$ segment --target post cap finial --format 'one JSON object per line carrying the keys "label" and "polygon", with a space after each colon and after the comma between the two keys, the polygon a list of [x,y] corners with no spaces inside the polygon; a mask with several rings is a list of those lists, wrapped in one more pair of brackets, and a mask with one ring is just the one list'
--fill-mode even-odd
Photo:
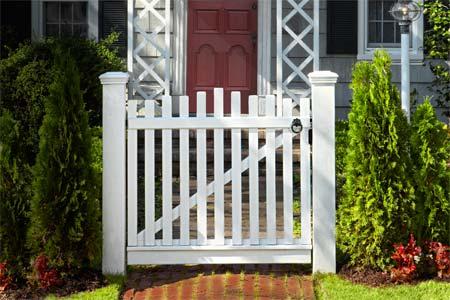
{"label": "post cap finial", "polygon": [[316,72],[309,73],[308,76],[311,84],[334,84],[336,83],[339,76],[335,73],[330,71],[314,71]]}
{"label": "post cap finial", "polygon": [[120,84],[124,84],[128,82],[129,78],[130,77],[128,73],[124,72],[107,72],[103,74],[98,77],[103,85]]}

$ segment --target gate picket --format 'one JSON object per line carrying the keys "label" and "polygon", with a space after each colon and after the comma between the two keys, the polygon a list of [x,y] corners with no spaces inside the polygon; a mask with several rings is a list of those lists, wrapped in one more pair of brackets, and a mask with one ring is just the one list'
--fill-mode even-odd
{"label": "gate picket", "polygon": [[[215,181],[214,190],[214,214],[215,226],[215,243],[218,245],[224,245],[225,241],[224,236],[224,180],[223,176],[224,172],[224,129],[214,129],[214,183]],[[223,118],[223,89],[216,88],[214,91],[214,117],[218,119]]]}
{"label": "gate picket", "polygon": [[[258,142],[258,129],[249,129],[249,140],[248,138],[249,146],[249,195],[250,225],[250,243],[255,245],[259,244],[259,190],[258,151],[259,147]],[[258,96],[249,96],[249,117],[258,117]]]}
{"label": "gate picket", "polygon": [[[145,234],[144,241],[145,245],[155,245],[155,173],[155,149],[154,140],[155,134],[154,130],[145,130],[145,167],[145,215]],[[155,113],[155,104],[153,100],[145,101],[145,113],[146,117],[153,118]]]}
{"label": "gate picket", "polygon": [[[127,207],[128,215],[128,246],[137,246],[137,197],[138,187],[137,166],[138,162],[137,153],[137,130],[130,130],[129,128],[128,133],[127,149],[128,163],[127,168],[128,166],[128,209]],[[128,113],[128,118],[135,118],[136,116],[137,108],[136,101],[129,101],[127,113]]]}
{"label": "gate picket", "polygon": [[[293,178],[292,174],[293,168],[292,150],[293,142],[293,137],[292,133],[290,129],[284,129],[283,132],[283,202],[284,232],[284,236],[286,243],[291,244],[293,243]],[[289,97],[283,100],[283,117],[292,117],[292,101]]]}
{"label": "gate picket", "polygon": [[[197,193],[197,239],[198,245],[205,245],[207,241],[207,168],[206,129],[198,129],[197,132]],[[202,118],[206,117],[206,92],[197,92],[197,117]]]}
{"label": "gate picket", "polygon": [[[172,245],[172,130],[164,129],[162,131],[162,199],[163,203],[162,208],[163,232],[163,245]],[[172,117],[172,98],[169,96],[162,96],[162,115],[164,118],[168,118]]]}
{"label": "gate picket", "polygon": [[[180,129],[180,148],[179,152],[180,158],[180,245],[190,245],[190,207],[189,203],[190,199],[189,156],[189,129]],[[189,113],[188,111],[189,107],[189,98],[186,96],[180,96],[180,117],[188,117]]]}
{"label": "gate picket", "polygon": [[[232,129],[232,239],[234,245],[240,245],[242,242],[242,194],[241,169],[241,129]],[[231,92],[231,117],[240,117],[240,107],[241,101],[240,96],[240,92]]]}
{"label": "gate picket", "polygon": [[[266,129],[266,201],[266,223],[267,239],[269,244],[276,244],[276,172],[275,133],[275,129]],[[266,98],[266,109],[265,107],[266,116],[271,117],[275,117],[275,97],[272,95],[268,95]]]}

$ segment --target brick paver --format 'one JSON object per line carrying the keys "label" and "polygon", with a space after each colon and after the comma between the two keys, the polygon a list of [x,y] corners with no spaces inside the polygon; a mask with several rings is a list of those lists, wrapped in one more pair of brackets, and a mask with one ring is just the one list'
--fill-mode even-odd
{"label": "brick paver", "polygon": [[130,272],[121,299],[130,300],[142,300],[164,299],[172,300],[183,299],[194,299],[198,300],[205,299],[277,299],[314,299],[314,293],[312,277],[300,272],[292,272],[292,269],[283,271],[283,267],[258,266],[250,268],[232,267],[224,267],[209,269],[196,266],[182,268],[178,267],[171,272],[171,267],[160,267]]}

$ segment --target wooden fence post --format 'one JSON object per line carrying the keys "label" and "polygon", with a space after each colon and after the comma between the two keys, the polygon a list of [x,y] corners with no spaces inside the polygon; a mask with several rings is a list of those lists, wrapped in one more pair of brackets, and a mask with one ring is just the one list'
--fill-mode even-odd
{"label": "wooden fence post", "polygon": [[338,75],[329,71],[319,71],[308,74],[312,89],[312,113],[313,133],[312,156],[312,187],[313,223],[313,272],[336,273],[336,268],[335,205],[336,190],[335,177],[335,85],[337,81]]}
{"label": "wooden fence post", "polygon": [[103,248],[102,259],[102,270],[104,274],[125,274],[126,268],[126,183],[126,150],[125,129],[126,103],[126,87],[129,77],[128,73],[116,72],[108,72],[99,77],[103,87],[103,176],[102,209]]}

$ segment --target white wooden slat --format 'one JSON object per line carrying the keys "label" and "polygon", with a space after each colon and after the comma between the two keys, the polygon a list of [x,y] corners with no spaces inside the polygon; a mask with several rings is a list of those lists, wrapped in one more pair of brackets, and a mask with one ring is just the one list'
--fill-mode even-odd
{"label": "white wooden slat", "polygon": [[[128,234],[128,246],[137,246],[137,205],[138,187],[137,164],[138,160],[137,155],[138,152],[137,147],[137,130],[128,130],[127,153],[127,162],[128,173],[127,177],[128,183],[127,191],[128,195],[128,203],[127,212],[128,226],[127,230]],[[128,104],[128,116],[132,117],[136,116],[136,102],[131,100]]]}
{"label": "white wooden slat", "polygon": [[[172,245],[172,130],[163,129],[162,132],[162,199],[163,203],[162,208],[163,234],[163,245]],[[164,117],[172,117],[172,98],[169,96],[162,96],[162,113]]]}
{"label": "white wooden slat", "polygon": [[[197,181],[197,238],[199,245],[205,244],[207,241],[207,158],[206,129],[198,129],[197,132]],[[206,92],[197,92],[197,117],[206,117]]]}
{"label": "white wooden slat", "polygon": [[[266,217],[267,223],[266,227],[267,231],[267,238],[272,244],[276,244],[276,164],[275,129],[267,129],[266,132],[266,201]],[[266,97],[266,116],[274,116],[275,112],[275,96],[270,95]]]}
{"label": "white wooden slat", "polygon": [[[180,129],[180,148],[179,152],[180,158],[180,240],[182,245],[189,245],[190,241],[190,209],[189,200],[190,196],[189,161],[189,130],[185,129]],[[189,113],[189,97],[185,96],[180,96],[180,117],[187,117]]]}
{"label": "white wooden slat", "polygon": [[[145,230],[146,228],[144,241],[145,245],[154,245],[155,241],[155,163],[154,165],[155,157],[155,147],[154,142],[155,134],[154,130],[146,130],[145,135],[145,182]],[[150,101],[145,101],[145,115],[150,118],[154,118],[155,110],[155,104],[153,100],[148,100]]]}
{"label": "white wooden slat", "polygon": [[246,117],[225,117],[220,119],[210,118],[159,118],[157,124],[146,118],[135,118],[129,120],[129,129],[240,129],[244,128],[251,129],[265,128],[276,129],[290,128],[292,120],[290,118],[286,118],[279,116],[281,117],[266,117],[262,118]]}
{"label": "white wooden slat", "polygon": [[[214,239],[209,239],[205,245],[198,245],[196,239],[191,239],[190,245],[181,245],[180,240],[178,239],[173,239],[173,243],[169,246],[165,246],[162,244],[162,240],[159,239],[155,241],[155,246],[157,246],[161,249],[194,250],[211,249],[209,250],[218,249],[240,249],[244,250],[255,249],[261,249],[265,248],[270,249],[311,249],[311,243],[302,243],[301,239],[294,239],[294,242],[291,244],[287,244],[285,238],[277,238],[277,245],[269,244],[267,239],[261,237],[259,245],[252,245],[250,239],[242,239],[242,243],[239,245],[233,245],[232,239],[226,237],[224,245],[216,245]],[[131,247],[134,249],[154,249],[154,247],[147,247]]]}
{"label": "white wooden slat", "polygon": [[[293,172],[293,135],[290,129],[284,129],[283,132],[283,198],[284,238],[289,244],[293,243]],[[284,117],[292,117],[292,99],[286,97],[283,101],[283,113]]]}
{"label": "white wooden slat", "polygon": [[[309,130],[304,128],[300,135],[301,167],[301,235],[301,239],[306,243],[311,243],[311,146],[309,143]],[[310,101],[312,101],[308,98],[301,98],[300,101],[300,114],[311,116]],[[309,119],[308,126],[311,122]],[[302,124],[306,125],[305,123]]]}
{"label": "white wooden slat", "polygon": [[[232,129],[232,234],[233,244],[238,245],[242,243],[242,193],[241,170],[241,129]],[[240,114],[240,92],[231,92],[231,115],[237,118]]]}
{"label": "white wooden slat", "polygon": [[[259,172],[258,167],[259,162],[258,157],[258,152],[259,148],[258,141],[258,129],[249,129],[249,191],[250,229],[250,240],[251,244],[255,245],[259,244]],[[258,96],[249,96],[249,117],[257,117],[258,115],[259,100]]]}
{"label": "white wooden slat", "polygon": [[[204,245],[191,250],[187,249],[182,250],[165,247],[162,250],[158,247],[142,249],[140,246],[138,249],[129,248],[127,259],[129,265],[162,264],[172,265],[175,264],[256,264],[260,263],[271,264],[307,264],[311,263],[311,249],[283,249],[282,247],[271,250],[267,250],[267,246],[257,249],[252,249],[258,246],[253,246],[249,249],[243,248],[225,249],[227,250],[218,249],[204,249]],[[212,299],[221,299],[219,298],[209,298]],[[216,248],[220,246],[213,246]]]}
{"label": "white wooden slat", "polygon": [[[217,245],[224,245],[224,177],[223,179],[224,171],[224,133],[223,129],[214,129],[214,183],[215,181],[214,190],[214,199],[215,241]],[[218,119],[223,118],[223,89],[214,89],[214,117]]]}

